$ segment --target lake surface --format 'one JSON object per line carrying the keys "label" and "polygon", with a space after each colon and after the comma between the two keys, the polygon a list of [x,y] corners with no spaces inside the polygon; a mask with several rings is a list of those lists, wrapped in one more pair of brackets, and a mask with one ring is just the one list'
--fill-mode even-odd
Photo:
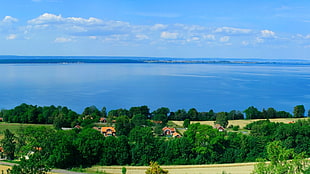
{"label": "lake surface", "polygon": [[233,109],[242,111],[252,105],[260,109],[273,107],[277,110],[293,111],[293,107],[300,104],[305,105],[307,111],[310,107],[310,72],[309,65],[294,64],[213,64],[137,63],[89,63],[79,64],[75,63],[65,64],[53,64],[40,63],[36,64],[23,63],[19,64],[0,64],[0,109],[10,109],[22,103],[44,106],[54,105],[66,106],[80,113],[88,106],[94,105],[101,109],[104,105],[109,110],[123,108],[128,109],[133,106],[147,105],[152,111],[160,107],[167,107],[171,110],[196,108],[199,111],[208,111],[212,109],[216,112],[233,110]]}

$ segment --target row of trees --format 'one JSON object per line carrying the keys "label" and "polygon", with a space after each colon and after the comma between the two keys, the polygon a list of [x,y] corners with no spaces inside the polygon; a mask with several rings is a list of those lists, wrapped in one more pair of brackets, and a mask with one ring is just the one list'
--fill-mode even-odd
{"label": "row of trees", "polygon": [[[43,106],[45,107],[29,105],[23,103],[15,108],[7,110],[3,109],[0,113],[0,117],[3,117],[4,121],[15,123],[27,123],[54,124],[56,128],[67,127],[73,127],[78,124],[84,126],[98,121],[100,117],[106,117],[109,122],[113,122],[116,118],[125,116],[129,119],[133,119],[137,114],[147,119],[151,119],[157,121],[167,122],[169,120],[174,120],[183,121],[187,119],[194,121],[216,121],[218,116],[225,116],[228,120],[249,119],[258,119],[281,118],[289,118],[293,117],[297,118],[304,117],[305,113],[305,109],[303,105],[298,105],[294,107],[293,115],[285,111],[277,111],[273,108],[264,109],[260,111],[253,106],[251,106],[242,112],[241,111],[233,110],[229,112],[219,112],[217,113],[212,110],[205,112],[199,112],[194,108],[188,110],[180,109],[172,113],[169,108],[163,107],[157,109],[152,112],[150,110],[147,106],[131,107],[129,110],[125,109],[110,110],[108,113],[106,108],[104,107],[100,110],[94,106],[86,107],[81,115],[66,107],[58,106],[59,107],[51,106]],[[310,111],[309,109],[308,115],[310,115]]]}
{"label": "row of trees", "polygon": [[267,144],[274,141],[279,141],[282,147],[288,149],[294,149],[294,153],[302,154],[306,157],[310,155],[310,119],[290,124],[278,123],[274,123],[267,120],[263,121],[255,122],[248,126],[251,131],[250,135],[233,132],[220,132],[212,127],[207,125],[202,125],[198,123],[190,125],[181,138],[168,138],[154,134],[154,127],[142,126],[136,126],[130,130],[128,136],[123,135],[115,137],[113,136],[105,137],[97,130],[90,128],[76,129],[64,131],[45,127],[28,127],[22,128],[15,134],[8,131],[5,132],[5,137],[1,142],[6,156],[10,158],[27,156],[34,161],[38,160],[48,167],[69,168],[79,166],[88,166],[96,164],[107,165],[148,165],[150,161],[156,161],[162,164],[168,165],[175,164],[199,164],[222,163],[248,162],[255,161],[259,158],[269,158],[266,149]]}

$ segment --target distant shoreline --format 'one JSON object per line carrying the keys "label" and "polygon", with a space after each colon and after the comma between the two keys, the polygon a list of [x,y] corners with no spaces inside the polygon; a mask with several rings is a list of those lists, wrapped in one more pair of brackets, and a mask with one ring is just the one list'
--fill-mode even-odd
{"label": "distant shoreline", "polygon": [[172,64],[271,64],[294,65],[310,65],[310,61],[306,60],[302,60],[286,59],[282,60],[278,59],[244,59],[222,58],[173,58],[139,57],[124,57],[102,56],[0,56],[0,64],[72,64],[95,63],[149,63]]}

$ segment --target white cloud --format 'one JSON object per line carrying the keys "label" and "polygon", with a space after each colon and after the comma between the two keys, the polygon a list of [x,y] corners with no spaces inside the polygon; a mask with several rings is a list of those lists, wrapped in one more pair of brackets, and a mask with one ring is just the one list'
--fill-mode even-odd
{"label": "white cloud", "polygon": [[59,16],[53,14],[45,13],[43,15],[39,16],[39,17],[28,21],[29,24],[42,24],[51,23],[60,22],[64,21],[64,20],[61,15],[57,15]]}
{"label": "white cloud", "polygon": [[229,36],[225,36],[220,38],[220,42],[227,42],[231,39],[230,38]]}
{"label": "white cloud", "polygon": [[207,40],[215,40],[216,39],[215,35],[209,34],[205,35],[203,35],[203,38]]}
{"label": "white cloud", "polygon": [[256,37],[256,38],[255,42],[258,43],[263,43],[264,41],[265,40],[259,37]]}
{"label": "white cloud", "polygon": [[245,46],[249,45],[249,42],[247,41],[242,41],[241,44]]}
{"label": "white cloud", "polygon": [[177,39],[179,34],[175,32],[168,32],[164,31],[166,32],[162,32],[160,36],[161,38],[166,39]]}
{"label": "white cloud", "polygon": [[89,38],[94,40],[97,39],[97,36],[89,36]]}
{"label": "white cloud", "polygon": [[3,20],[1,21],[4,23],[9,23],[18,22],[18,19],[10,16],[5,16]]}
{"label": "white cloud", "polygon": [[275,36],[275,32],[268,30],[261,30],[261,32],[260,32],[262,37],[267,38],[274,38]]}
{"label": "white cloud", "polygon": [[151,29],[152,30],[162,30],[167,28],[167,25],[160,24],[156,24],[152,26]]}
{"label": "white cloud", "polygon": [[248,29],[244,29],[229,27],[219,27],[221,28],[216,28],[214,32],[216,33],[220,33],[233,34],[247,34],[251,33],[252,30]]}
{"label": "white cloud", "polygon": [[15,34],[11,34],[7,36],[6,39],[9,40],[13,40],[17,38],[17,35]]}
{"label": "white cloud", "polygon": [[48,30],[48,29],[70,35],[79,36],[100,36],[104,35],[123,34],[128,32],[132,29],[129,23],[124,22],[120,21],[105,21],[93,17],[87,18],[89,19],[77,17],[68,17],[66,18],[59,15],[52,14],[48,13],[44,13],[44,14],[34,19],[28,21],[28,26],[26,27],[30,30]]}
{"label": "white cloud", "polygon": [[61,43],[72,42],[72,39],[71,38],[59,37],[55,39],[54,42],[57,43]]}
{"label": "white cloud", "polygon": [[150,38],[146,35],[142,34],[137,34],[136,37],[138,40],[146,40]]}
{"label": "white cloud", "polygon": [[77,17],[72,17],[64,18],[60,15],[57,15],[48,13],[44,13],[44,14],[34,19],[28,21],[29,24],[37,25],[50,24],[63,24],[68,23],[72,24],[91,25],[95,25],[102,24],[103,21],[99,19],[92,17],[88,18],[88,19]]}

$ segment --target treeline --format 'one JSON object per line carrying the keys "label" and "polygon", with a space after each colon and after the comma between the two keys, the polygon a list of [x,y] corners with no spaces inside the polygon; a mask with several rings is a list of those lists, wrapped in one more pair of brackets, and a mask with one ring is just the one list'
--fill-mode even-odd
{"label": "treeline", "polygon": [[[102,117],[106,118],[107,121],[112,123],[112,121],[121,116],[130,119],[137,115],[141,115],[151,120],[166,122],[169,120],[174,120],[183,121],[187,119],[191,121],[215,121],[219,115],[221,116],[225,116],[227,120],[250,119],[288,118],[297,118],[304,117],[305,113],[305,109],[303,105],[298,105],[294,107],[293,116],[291,113],[284,111],[277,111],[273,108],[264,109],[260,111],[252,105],[242,112],[241,111],[233,110],[229,112],[221,112],[215,113],[212,109],[207,112],[200,112],[193,108],[192,108],[187,111],[183,108],[173,112],[169,108],[163,107],[157,109],[151,112],[147,106],[131,107],[129,110],[125,109],[118,109],[109,111],[104,107],[100,110],[94,106],[86,107],[81,115],[67,107],[57,106],[59,107],[51,106],[43,106],[29,105],[24,103],[12,109],[5,109],[1,110],[0,115],[4,121],[14,123],[54,124],[56,128],[67,127],[73,127],[77,125],[85,126],[98,121]],[[308,117],[310,114],[310,109],[308,112]]]}
{"label": "treeline", "polygon": [[310,119],[290,124],[278,123],[274,123],[267,120],[252,123],[246,127],[251,130],[251,134],[246,134],[234,132],[220,132],[212,127],[207,125],[195,124],[190,124],[188,128],[180,138],[175,138],[163,136],[158,136],[154,131],[154,126],[135,126],[128,131],[128,135],[113,136],[105,137],[98,131],[92,128],[75,129],[66,131],[43,127],[22,127],[19,131],[14,134],[5,132],[5,137],[1,142],[5,155],[10,155],[12,159],[15,157],[23,157],[28,156],[27,163],[39,163],[48,167],[68,168],[84,166],[83,167],[97,164],[102,165],[148,165],[150,161],[156,161],[164,165],[227,163],[246,162],[253,162],[260,158],[267,158],[266,146],[270,142],[279,141],[282,146],[287,149],[294,149],[295,153],[299,153],[304,152],[305,157],[309,157],[310,153]]}

